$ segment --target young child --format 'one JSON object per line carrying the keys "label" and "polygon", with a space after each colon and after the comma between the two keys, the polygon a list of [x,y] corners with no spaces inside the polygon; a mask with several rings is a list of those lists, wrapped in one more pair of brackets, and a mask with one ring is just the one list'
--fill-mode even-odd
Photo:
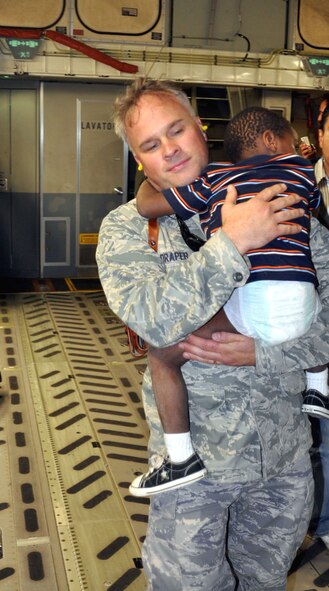
{"label": "young child", "polygon": [[[238,202],[244,201],[273,183],[284,182],[288,191],[299,194],[302,202],[297,205],[305,209],[305,215],[299,221],[304,229],[300,234],[288,237],[282,236],[264,247],[247,253],[251,264],[250,278],[244,287],[235,289],[226,305],[203,327],[196,331],[198,335],[208,337],[215,331],[238,332],[261,340],[269,346],[299,337],[307,331],[321,307],[316,291],[317,281],[309,247],[310,211],[319,207],[319,194],[315,182],[313,168],[307,160],[296,155],[293,129],[288,121],[269,110],[259,107],[250,107],[235,116],[228,125],[224,143],[227,155],[233,163],[211,163],[201,176],[186,187],[169,189],[159,194],[147,183],[137,195],[137,207],[142,216],[153,218],[176,213],[184,220],[199,212],[201,225],[207,239],[221,227],[221,209],[228,185],[234,184],[238,192]],[[201,458],[194,450],[190,434],[187,392],[180,368],[185,361],[177,344],[163,349],[149,348],[149,362],[155,399],[163,429],[168,458],[162,458],[143,475],[137,477],[130,486],[130,493],[135,496],[146,496],[188,484],[205,476],[206,470]],[[303,411],[315,416],[329,418],[328,378],[327,365],[307,370],[307,388],[304,396]]]}

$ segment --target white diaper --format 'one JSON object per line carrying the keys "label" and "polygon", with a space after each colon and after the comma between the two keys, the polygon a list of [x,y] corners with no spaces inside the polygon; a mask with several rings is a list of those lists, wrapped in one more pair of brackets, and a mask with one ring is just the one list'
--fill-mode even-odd
{"label": "white diaper", "polygon": [[251,282],[234,290],[231,297],[224,307],[225,312],[232,325],[242,334],[260,339],[269,345],[273,345],[297,338],[308,331],[315,317],[321,309],[321,304],[316,290],[313,284],[308,282],[286,281],[262,281]]}

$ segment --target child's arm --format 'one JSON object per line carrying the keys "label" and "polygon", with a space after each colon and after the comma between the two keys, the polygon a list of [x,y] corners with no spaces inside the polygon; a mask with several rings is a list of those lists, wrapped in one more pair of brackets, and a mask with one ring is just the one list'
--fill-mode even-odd
{"label": "child's arm", "polygon": [[157,191],[148,180],[145,180],[139,188],[136,196],[137,208],[140,215],[150,219],[172,214],[173,210],[162,193]]}

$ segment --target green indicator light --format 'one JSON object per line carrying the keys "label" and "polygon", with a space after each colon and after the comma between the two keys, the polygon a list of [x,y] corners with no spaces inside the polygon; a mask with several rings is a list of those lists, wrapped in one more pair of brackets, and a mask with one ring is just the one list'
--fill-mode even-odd
{"label": "green indicator light", "polygon": [[311,57],[307,57],[307,63],[311,72],[314,76],[320,77],[324,77],[329,76],[329,56],[313,56]]}
{"label": "green indicator light", "polygon": [[9,48],[12,54],[15,59],[28,60],[33,59],[42,43],[42,40],[36,39],[26,39],[10,38],[6,40]]}

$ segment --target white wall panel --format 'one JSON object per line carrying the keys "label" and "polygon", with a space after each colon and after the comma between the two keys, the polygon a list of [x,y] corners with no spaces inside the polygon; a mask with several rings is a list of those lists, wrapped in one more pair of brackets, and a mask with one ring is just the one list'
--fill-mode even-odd
{"label": "white wall panel", "polygon": [[[145,46],[137,51],[132,45],[131,50],[125,45],[120,46],[112,45],[109,50],[116,58],[125,60],[128,54],[131,62],[138,66],[138,75],[142,76],[146,75],[155,78],[171,79],[181,82],[244,86],[260,86],[267,85],[274,88],[316,89],[320,90],[329,88],[328,78],[322,78],[314,77],[305,70],[303,59],[297,55],[290,55],[286,52],[278,53],[270,57],[263,54],[249,54],[249,60],[243,60],[243,53],[220,52],[196,50],[190,50],[162,48],[158,55]],[[0,75],[10,75],[14,70],[16,75],[55,78],[82,80],[88,79],[94,81],[107,80],[119,82],[129,81],[136,76],[124,73],[88,58],[76,56],[60,56],[50,52],[49,55],[38,56],[32,61],[13,63],[12,56],[2,56],[0,60]]]}
{"label": "white wall panel", "polygon": [[[105,53],[116,59],[138,67],[137,75],[172,79],[183,82],[259,86],[263,85],[282,88],[328,89],[329,81],[325,76],[315,77],[306,71],[301,56],[284,47],[285,43],[287,2],[280,0],[226,0],[173,0],[173,34],[172,47],[166,47],[165,37],[168,32],[166,26],[170,0],[135,0],[127,6],[123,0],[66,0],[64,15],[53,28]],[[134,75],[116,69],[53,41],[44,40],[38,55],[30,60],[14,60],[4,40],[0,38],[0,76],[39,77],[90,80],[130,81]],[[323,37],[329,29],[327,0],[290,0],[291,16],[290,36],[293,30],[296,40],[297,6],[303,6],[303,27],[308,26],[314,36],[317,28]],[[10,4],[4,0],[0,0],[0,6],[9,10],[6,24],[14,24],[13,18],[16,14],[15,26],[23,26],[27,24],[26,5],[34,7],[35,17],[39,18],[36,6],[56,6],[57,14],[61,5],[58,0],[32,0],[28,4],[22,0]],[[319,18],[324,18],[322,27],[314,27]],[[11,6],[21,6],[21,14]],[[146,27],[151,27],[150,31],[139,35]],[[111,22],[113,27],[111,34],[107,32]],[[295,45],[290,37],[289,45],[292,49]],[[161,8],[161,19],[156,20]],[[120,35],[114,33],[119,27]]]}
{"label": "white wall panel", "polygon": [[205,0],[201,2],[197,0],[174,0],[173,7],[173,46],[180,47],[204,47],[227,51],[246,51],[247,47],[246,37],[250,43],[250,52],[267,52],[284,47],[285,37],[286,2],[275,0],[228,0]]}

